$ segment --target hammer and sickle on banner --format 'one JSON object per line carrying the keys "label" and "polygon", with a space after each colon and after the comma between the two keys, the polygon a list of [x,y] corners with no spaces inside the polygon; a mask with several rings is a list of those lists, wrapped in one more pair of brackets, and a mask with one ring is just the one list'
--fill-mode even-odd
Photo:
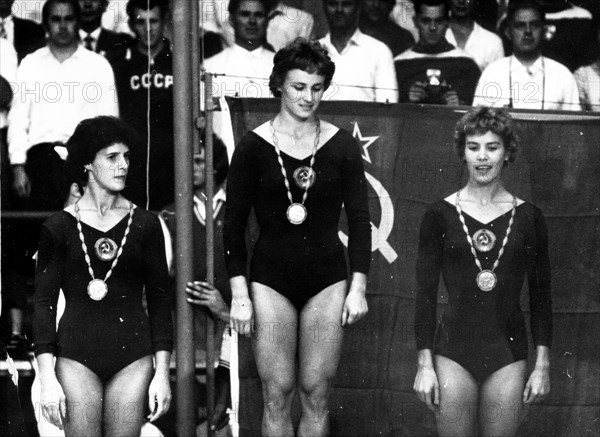
{"label": "hammer and sickle on banner", "polygon": [[[378,227],[371,221],[372,252],[379,250],[386,260],[391,264],[397,259],[398,255],[392,247],[387,241],[393,230],[394,216],[394,209],[393,204],[388,193],[380,182],[373,176],[366,172],[365,177],[377,194],[380,202],[381,214],[381,221]],[[343,232],[339,230],[338,235],[342,243],[347,247],[348,245],[348,236]]]}

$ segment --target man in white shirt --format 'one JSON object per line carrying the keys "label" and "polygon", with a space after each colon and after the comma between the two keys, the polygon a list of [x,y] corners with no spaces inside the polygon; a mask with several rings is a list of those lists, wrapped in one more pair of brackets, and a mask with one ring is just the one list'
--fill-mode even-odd
{"label": "man in white shirt", "polygon": [[266,33],[269,11],[268,0],[231,0],[229,4],[229,17],[235,33],[235,44],[212,57],[205,60],[204,69],[215,76],[213,80],[213,96],[218,97],[226,95],[231,96],[263,98],[272,97],[268,87],[269,77],[272,69],[274,53],[271,49],[266,47]]}
{"label": "man in white shirt", "polygon": [[481,70],[483,70],[492,62],[505,56],[502,41],[499,36],[485,29],[475,21],[475,12],[478,4],[478,0],[450,0],[450,8],[451,14],[448,28],[445,36],[449,43],[464,50],[471,55]]}
{"label": "man in white shirt", "polygon": [[328,100],[349,100],[396,103],[398,99],[397,83],[391,50],[382,42],[361,32],[358,27],[360,8],[360,0],[324,0],[325,14],[331,31],[319,41],[328,51],[330,56],[336,67],[331,86],[323,97]]}
{"label": "man in white shirt", "polygon": [[65,147],[54,147],[59,143],[65,143],[81,120],[101,115],[118,115],[118,106],[113,73],[109,63],[103,57],[84,48],[79,43],[78,31],[80,16],[80,8],[77,0],[47,0],[42,9],[43,24],[48,34],[48,45],[26,57],[19,67],[17,74],[16,91],[9,117],[8,150],[14,176],[13,187],[17,195],[22,198],[29,198],[31,208],[41,210],[62,209],[64,188],[60,182],[64,176],[62,157],[57,154],[63,152]]}
{"label": "man in white shirt", "polygon": [[478,105],[543,110],[547,109],[558,110],[581,110],[576,82],[570,71],[563,65],[541,54],[542,33],[544,22],[544,12],[538,3],[531,0],[510,3],[507,15],[506,36],[511,40],[513,55],[493,62],[484,71],[478,84],[473,105]]}

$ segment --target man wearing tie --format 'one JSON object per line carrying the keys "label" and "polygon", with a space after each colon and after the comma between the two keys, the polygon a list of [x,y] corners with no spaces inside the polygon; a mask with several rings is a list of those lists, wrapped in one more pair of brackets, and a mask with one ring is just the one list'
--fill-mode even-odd
{"label": "man wearing tie", "polygon": [[108,6],[109,0],[78,0],[81,7],[81,23],[79,32],[81,40],[86,48],[102,55],[112,64],[125,56],[127,49],[133,42],[133,38],[129,34],[115,32],[102,27],[101,24],[102,17]]}

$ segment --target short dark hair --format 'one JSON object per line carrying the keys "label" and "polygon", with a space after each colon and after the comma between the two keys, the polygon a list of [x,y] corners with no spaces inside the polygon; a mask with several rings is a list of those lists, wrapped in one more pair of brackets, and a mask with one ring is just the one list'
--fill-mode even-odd
{"label": "short dark hair", "polygon": [[454,148],[459,158],[464,159],[465,155],[466,137],[470,135],[482,135],[487,132],[491,132],[501,137],[510,162],[514,162],[518,149],[518,138],[514,126],[512,117],[505,108],[494,108],[482,106],[477,106],[468,111],[456,124],[454,136]]}
{"label": "short dark hair", "polygon": [[545,20],[545,12],[542,6],[538,1],[534,0],[511,0],[507,9],[506,22],[507,24],[511,23],[518,10],[531,9],[536,11],[540,16],[543,22]]}
{"label": "short dark hair", "polygon": [[240,6],[243,1],[253,1],[258,2],[262,4],[265,10],[266,15],[270,14],[269,13],[272,8],[272,2],[269,0],[230,0],[228,6],[228,11],[230,15],[234,15],[236,13]]}
{"label": "short dark hair", "polygon": [[422,6],[436,7],[437,6],[444,6],[444,16],[447,20],[449,18],[450,10],[450,6],[448,0],[414,0],[414,4],[415,16],[420,15],[422,10]]}
{"label": "short dark hair", "polygon": [[77,22],[79,24],[81,21],[81,8],[79,4],[78,0],[48,0],[43,4],[42,11],[42,24],[45,29],[48,30],[49,24],[49,18],[51,9],[53,5],[60,4],[67,4],[71,6]]}
{"label": "short dark hair", "polygon": [[168,0],[129,0],[126,6],[126,12],[131,26],[136,18],[135,13],[135,9],[140,9],[146,11],[152,10],[154,7],[158,7],[161,18],[165,18],[169,9]]}
{"label": "short dark hair", "polygon": [[67,169],[70,180],[76,182],[81,186],[87,185],[87,176],[83,167],[92,162],[100,150],[115,144],[124,144],[131,149],[137,146],[138,137],[135,131],[126,123],[118,118],[110,116],[98,116],[98,117],[86,119],[80,122],[66,144],[68,153],[67,162]]}
{"label": "short dark hair", "polygon": [[281,97],[281,91],[278,90],[283,84],[287,74],[290,70],[297,69],[313,74],[314,73],[325,76],[324,84],[325,90],[330,86],[333,75],[335,71],[335,65],[328,55],[327,51],[321,44],[316,41],[309,41],[303,38],[299,37],[287,44],[276,53],[274,57],[274,64],[269,82],[269,88],[275,97]]}

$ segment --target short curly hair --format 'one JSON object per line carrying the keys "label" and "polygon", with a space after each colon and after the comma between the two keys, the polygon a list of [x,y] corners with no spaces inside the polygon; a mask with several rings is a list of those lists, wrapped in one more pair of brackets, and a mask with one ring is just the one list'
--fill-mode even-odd
{"label": "short curly hair", "polygon": [[514,126],[512,117],[506,109],[502,108],[494,108],[482,106],[478,106],[468,111],[457,123],[455,127],[454,140],[454,148],[459,158],[464,159],[465,155],[466,137],[470,135],[482,135],[488,132],[491,132],[499,136],[502,140],[507,153],[509,162],[514,162],[518,149],[518,138]]}
{"label": "short curly hair", "polygon": [[137,133],[127,123],[115,117],[109,116],[98,116],[98,117],[86,119],[80,122],[66,144],[68,155],[66,165],[70,181],[78,183],[81,186],[86,186],[88,181],[84,166],[94,161],[97,153],[101,150],[115,144],[125,144],[130,150],[135,147],[139,146]]}
{"label": "short curly hair", "polygon": [[273,67],[269,82],[269,88],[275,97],[280,98],[282,93],[279,89],[283,84],[288,72],[294,69],[299,69],[308,73],[322,75],[325,77],[324,86],[325,91],[330,86],[335,69],[335,64],[330,58],[327,51],[321,44],[316,41],[309,41],[303,38],[299,37],[289,43],[282,48],[275,54]]}

